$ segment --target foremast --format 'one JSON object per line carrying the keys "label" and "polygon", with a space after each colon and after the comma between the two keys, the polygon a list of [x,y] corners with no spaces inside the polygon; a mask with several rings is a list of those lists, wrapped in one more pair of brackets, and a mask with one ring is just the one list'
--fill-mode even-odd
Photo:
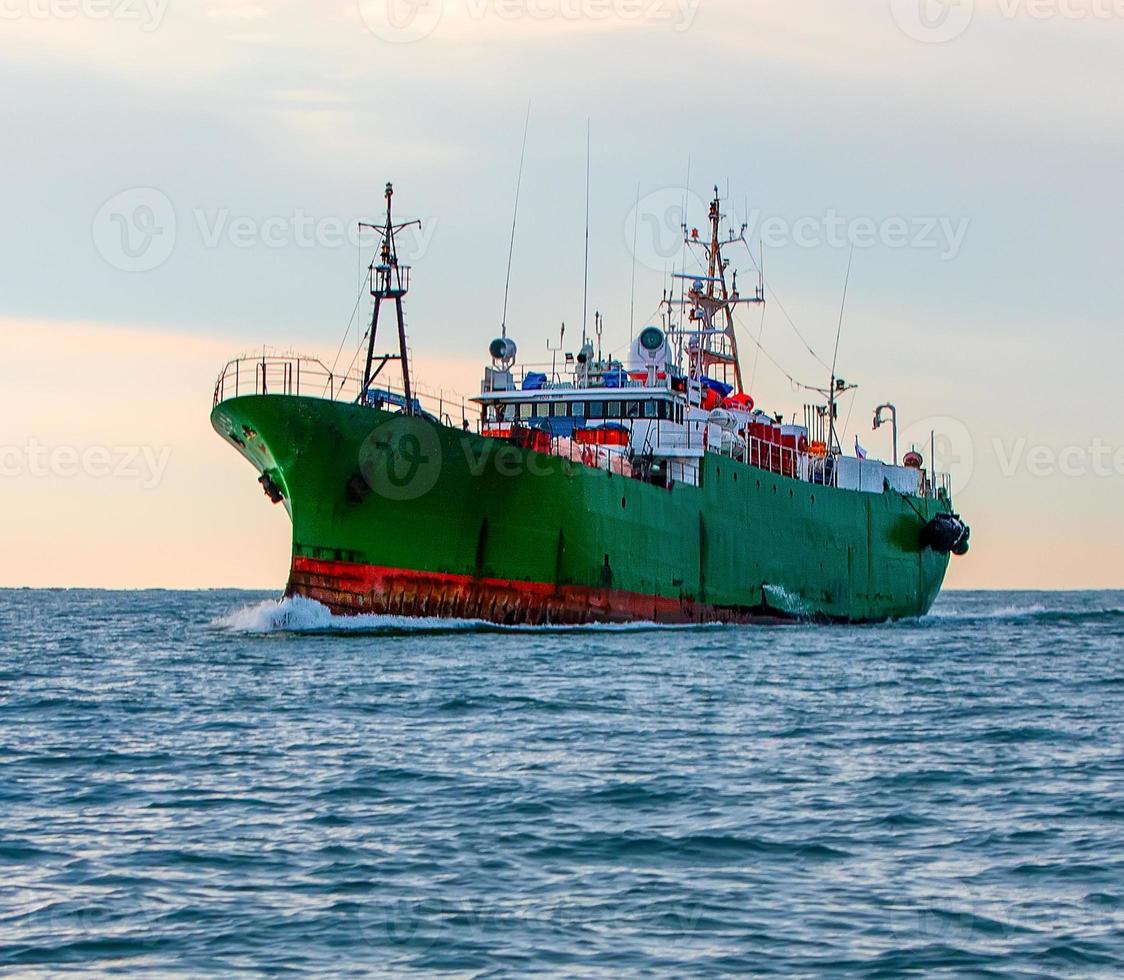
{"label": "foremast", "polygon": [[[373,259],[368,269],[369,291],[375,302],[368,334],[368,344],[359,401],[365,400],[371,384],[389,361],[396,360],[400,362],[405,400],[404,413],[410,416],[416,412],[412,389],[403,304],[403,298],[409,290],[410,266],[399,265],[396,238],[399,232],[414,225],[420,228],[420,221],[414,220],[395,224],[392,217],[393,184],[388,182],[385,187],[386,217],[383,226],[360,223],[360,228],[376,231],[381,237],[377,266]],[[396,314],[399,354],[375,355],[375,346],[382,304],[393,300]]]}

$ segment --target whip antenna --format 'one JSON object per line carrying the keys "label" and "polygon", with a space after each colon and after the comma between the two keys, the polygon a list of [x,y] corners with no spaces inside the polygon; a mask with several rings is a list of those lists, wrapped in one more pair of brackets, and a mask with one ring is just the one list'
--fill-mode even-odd
{"label": "whip antenna", "polygon": [[634,212],[634,222],[632,248],[632,273],[630,307],[630,344],[633,339],[635,331],[635,309],[637,254],[638,228],[641,185],[638,181],[636,200],[636,206]]}
{"label": "whip antenna", "polygon": [[507,335],[506,323],[516,230],[522,180],[529,127],[531,103],[528,101],[517,182],[508,260],[504,294],[503,312],[501,320],[501,336],[506,339]]}
{"label": "whip antenna", "polygon": [[835,443],[836,397],[838,388],[847,389],[843,383],[837,383],[836,374],[837,359],[840,341],[854,252],[853,244],[849,256],[843,294],[832,363],[829,393],[829,447],[833,447]]}
{"label": "whip antenna", "polygon": [[584,285],[583,290],[583,325],[582,342],[583,348],[587,340],[588,306],[589,264],[590,188],[591,127],[590,121],[587,117],[586,201],[585,220]]}
{"label": "whip antenna", "polygon": [[854,250],[852,245],[849,257],[845,281],[835,344],[831,373],[833,384],[834,381],[841,335],[850,276],[851,274]]}

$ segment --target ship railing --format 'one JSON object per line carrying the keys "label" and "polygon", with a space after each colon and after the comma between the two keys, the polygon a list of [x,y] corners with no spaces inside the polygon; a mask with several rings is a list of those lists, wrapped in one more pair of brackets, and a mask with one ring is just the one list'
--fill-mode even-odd
{"label": "ship railing", "polygon": [[626,434],[628,448],[640,456],[651,454],[671,460],[678,454],[694,459],[707,448],[707,440],[702,427],[694,424],[677,424],[665,419],[637,417],[598,419],[540,416],[498,417],[491,406],[476,421],[477,432],[481,435],[494,438],[516,438],[518,432],[537,433],[542,441],[561,442],[561,450],[551,449],[550,453],[568,458],[570,442],[581,444],[574,435],[562,435],[550,429],[552,420],[574,424],[571,433],[595,431],[599,428],[620,428]]}
{"label": "ship railing", "polygon": [[[843,468],[836,462],[839,457],[831,455],[818,457],[789,446],[785,446],[751,437],[730,438],[727,434],[717,446],[710,447],[711,451],[769,472],[824,486],[840,488],[840,474]],[[908,492],[924,499],[952,499],[951,474],[944,472],[927,473],[921,472],[916,487]],[[875,487],[855,486],[847,484],[846,489],[864,489],[870,492],[882,492],[886,484],[880,479]],[[887,465],[875,460],[870,463],[880,467]]]}
{"label": "ship railing", "polygon": [[[552,434],[544,427],[545,419],[505,419],[486,418],[478,421],[478,433],[484,436],[508,441],[580,464],[612,471],[621,475],[634,476],[643,468],[629,461],[631,457],[643,458],[655,452],[677,482],[697,483],[698,464],[695,457],[700,450],[733,459],[776,474],[832,486],[836,485],[837,475],[832,465],[815,460],[794,448],[753,438],[732,440],[722,439],[715,444],[704,433],[706,429],[694,425],[674,426],[656,423],[648,425],[641,446],[639,433],[633,427],[622,446],[590,446],[574,437]],[[676,450],[686,451],[683,459],[676,459]]]}
{"label": "ship railing", "polygon": [[[733,459],[766,472],[825,487],[840,488],[842,467],[836,455],[815,456],[798,448],[752,437],[720,438],[717,445],[693,432],[693,426],[678,427],[652,426],[648,428],[642,449],[638,449],[638,434],[633,430],[620,446],[590,445],[570,436],[554,435],[542,427],[544,419],[499,419],[478,420],[478,432],[484,436],[509,442],[582,465],[642,480],[652,462],[648,458],[653,450],[671,450],[695,447],[716,455]],[[698,484],[698,460],[676,457],[665,452],[658,456],[669,482]],[[949,474],[940,473],[920,479],[915,495],[924,498],[952,498]],[[846,489],[880,492],[886,486],[880,479],[878,488],[847,484]]]}
{"label": "ship railing", "polygon": [[952,492],[952,481],[951,474],[946,472],[934,472],[930,480],[925,481],[926,496],[932,499],[942,499],[951,500]]}
{"label": "ship railing", "polygon": [[835,477],[834,469],[795,447],[767,441],[753,436],[745,437],[724,433],[717,446],[709,447],[718,454],[768,472],[808,482],[815,482],[827,485],[834,485]]}
{"label": "ship railing", "polygon": [[631,479],[656,481],[651,474],[658,467],[666,483],[684,483],[698,485],[698,460],[654,455],[652,451],[661,447],[649,431],[642,450],[636,451],[636,433],[623,432],[619,443],[594,443],[581,441],[574,435],[555,435],[540,427],[542,420],[491,420],[480,420],[478,431],[481,435],[565,460],[576,466],[598,469]]}
{"label": "ship railing", "polygon": [[[523,391],[567,391],[592,389],[597,390],[606,389],[611,390],[649,387],[645,381],[632,378],[626,368],[621,368],[618,376],[616,370],[609,372],[598,372],[591,374],[594,379],[603,379],[606,373],[615,375],[612,387],[599,383],[579,386],[576,370],[569,363],[561,366],[556,362],[550,363],[522,363],[510,371],[512,388],[508,390]],[[540,386],[533,389],[523,389],[529,375],[545,375],[546,379]],[[656,387],[670,387],[670,381],[666,377],[657,379]]]}
{"label": "ship railing", "polygon": [[[362,377],[358,371],[336,372],[315,357],[292,354],[267,354],[234,358],[224,366],[215,384],[213,406],[237,397],[255,395],[277,395],[318,398],[335,401],[355,403],[361,401]],[[414,402],[423,412],[450,427],[463,428],[468,424],[470,402],[459,393],[413,384],[411,394]],[[401,385],[376,377],[368,386],[367,402],[406,405],[405,393]]]}
{"label": "ship railing", "polygon": [[280,354],[262,354],[234,358],[224,366],[215,384],[214,405],[237,397],[268,394],[325,398],[331,400],[358,401],[361,383],[357,372],[337,373],[316,358],[298,355]]}

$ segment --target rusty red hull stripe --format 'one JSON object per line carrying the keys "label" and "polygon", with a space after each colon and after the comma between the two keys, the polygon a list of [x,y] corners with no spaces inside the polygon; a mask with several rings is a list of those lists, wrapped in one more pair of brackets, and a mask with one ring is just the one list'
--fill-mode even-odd
{"label": "rusty red hull stripe", "polygon": [[681,623],[759,618],[752,610],[722,610],[688,601],[601,588],[493,579],[391,568],[294,556],[287,594],[314,598],[339,615],[374,614],[479,619],[500,623],[572,623],[650,621],[664,623]]}

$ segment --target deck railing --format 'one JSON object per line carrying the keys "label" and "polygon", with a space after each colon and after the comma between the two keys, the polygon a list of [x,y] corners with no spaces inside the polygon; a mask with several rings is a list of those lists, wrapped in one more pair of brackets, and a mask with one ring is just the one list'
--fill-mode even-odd
{"label": "deck railing", "polygon": [[[219,375],[214,388],[213,407],[236,397],[255,395],[277,395],[307,397],[354,403],[359,402],[363,387],[361,375],[355,370],[343,373],[334,371],[317,358],[292,354],[266,354],[234,358],[225,365]],[[470,417],[472,407],[467,398],[459,394],[414,384],[411,393],[416,405],[426,414],[451,427],[461,428]],[[376,377],[368,386],[368,400],[372,402],[380,398],[405,405],[405,395],[401,385]]]}
{"label": "deck railing", "polygon": [[[720,440],[718,445],[710,444],[688,430],[679,430],[674,446],[702,448],[707,452],[747,464],[765,473],[788,477],[816,485],[865,492],[882,492],[885,486],[880,479],[877,487],[840,481],[840,475],[844,468],[834,456],[814,456],[805,451],[752,437]],[[673,445],[666,439],[651,440],[647,446],[637,445],[637,436],[631,435],[623,447],[589,446],[570,436],[552,436],[522,420],[507,424],[494,422],[480,423],[479,432],[486,436],[516,443],[578,464],[602,469],[631,478],[644,479],[652,458],[647,455],[653,449],[668,449]],[[930,478],[926,471],[917,471],[915,496],[923,498],[951,497],[951,482],[948,474],[939,473]],[[664,461],[670,481],[697,484],[699,476],[699,460],[683,460],[657,453],[653,459]]]}
{"label": "deck railing", "polygon": [[358,373],[338,374],[316,358],[294,355],[265,355],[236,357],[224,366],[215,384],[214,405],[239,396],[273,394],[324,398],[332,400],[355,401],[359,398],[361,384]]}
{"label": "deck railing", "polygon": [[[571,365],[554,363],[521,363],[510,370],[510,387],[498,387],[486,389],[491,393],[512,392],[528,390],[532,392],[541,391],[569,391],[580,390],[575,369]],[[646,381],[632,377],[629,371],[622,367],[608,372],[600,371],[590,373],[593,378],[613,377],[614,383],[611,390],[622,390],[653,387],[670,389],[671,383],[667,376],[658,377],[654,386],[649,386]],[[529,375],[544,375],[546,380],[541,382],[541,386],[530,389],[523,388]],[[599,384],[591,387],[601,388]]]}

